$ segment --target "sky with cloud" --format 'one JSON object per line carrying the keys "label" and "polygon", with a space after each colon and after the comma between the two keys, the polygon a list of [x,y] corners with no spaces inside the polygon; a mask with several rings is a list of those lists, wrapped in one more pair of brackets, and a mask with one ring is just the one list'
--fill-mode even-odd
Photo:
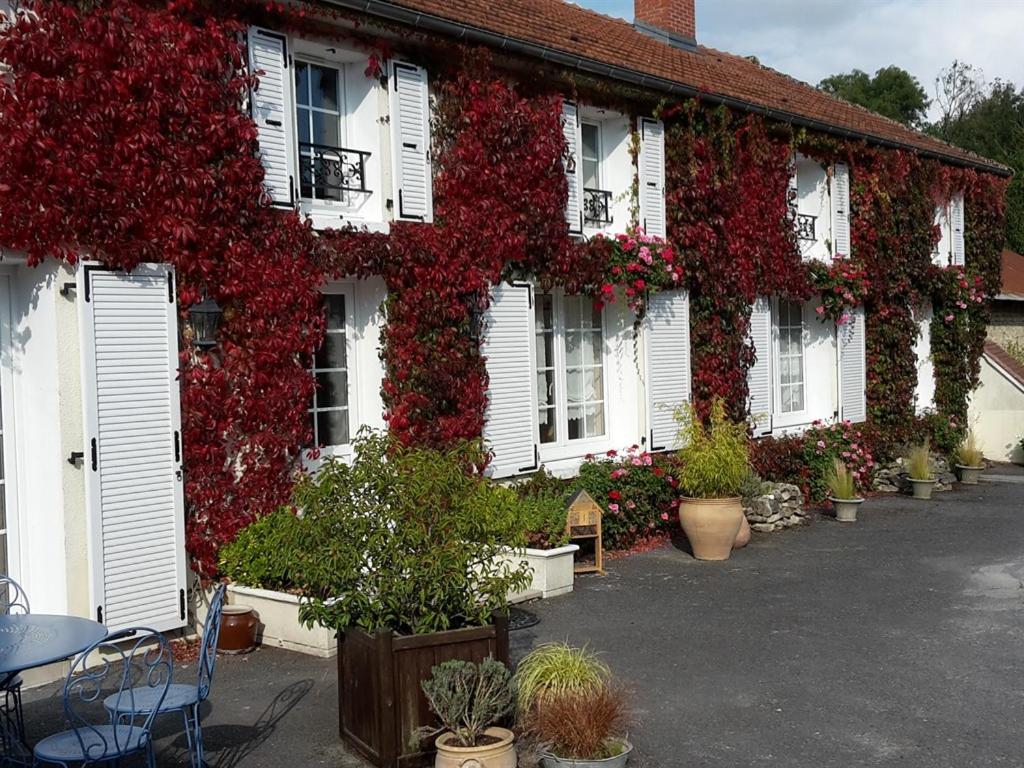
{"label": "sky with cloud", "polygon": [[[700,43],[737,54],[757,56],[762,63],[815,85],[828,75],[858,68],[871,73],[893,63],[915,75],[933,99],[935,76],[955,58],[981,68],[989,81],[1000,78],[1024,87],[1024,0],[697,0],[697,36]],[[607,14],[632,19],[634,0],[577,0],[579,4]]]}

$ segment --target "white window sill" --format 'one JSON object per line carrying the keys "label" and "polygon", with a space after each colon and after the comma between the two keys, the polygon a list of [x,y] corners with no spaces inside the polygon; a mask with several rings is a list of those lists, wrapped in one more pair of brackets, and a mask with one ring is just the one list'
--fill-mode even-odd
{"label": "white window sill", "polygon": [[300,202],[299,211],[303,217],[310,219],[315,230],[334,229],[339,229],[349,225],[359,228],[365,228],[369,231],[387,234],[390,230],[390,222],[384,221],[367,219],[354,214],[352,209],[347,209],[342,207],[334,208],[313,207],[307,202]]}
{"label": "white window sill", "polygon": [[597,438],[572,441],[562,445],[550,445],[541,444],[539,448],[539,456],[542,464],[552,462],[575,459],[581,459],[589,454],[599,455],[605,453],[613,447],[609,438],[604,436]]}

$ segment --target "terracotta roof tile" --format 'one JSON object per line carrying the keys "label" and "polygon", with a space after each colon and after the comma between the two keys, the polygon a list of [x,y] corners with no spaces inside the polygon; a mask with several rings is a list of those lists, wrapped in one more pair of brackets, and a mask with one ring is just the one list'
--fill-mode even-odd
{"label": "terracotta roof tile", "polygon": [[392,5],[595,62],[620,68],[642,75],[668,81],[726,99],[742,101],[761,109],[780,113],[780,120],[793,117],[821,123],[878,141],[904,145],[954,161],[980,165],[997,172],[1006,173],[1008,168],[906,127],[870,111],[837,98],[751,60],[701,46],[695,52],[678,49],[636,30],[631,23],[559,0],[389,0]]}
{"label": "terracotta roof tile", "polygon": [[1024,256],[1005,248],[1002,253],[1001,270],[1001,290],[1000,297],[1024,300]]}
{"label": "terracotta roof tile", "polygon": [[992,360],[1019,384],[1024,387],[1024,366],[1014,358],[1007,353],[1002,347],[993,341],[986,339],[984,347],[984,354]]}

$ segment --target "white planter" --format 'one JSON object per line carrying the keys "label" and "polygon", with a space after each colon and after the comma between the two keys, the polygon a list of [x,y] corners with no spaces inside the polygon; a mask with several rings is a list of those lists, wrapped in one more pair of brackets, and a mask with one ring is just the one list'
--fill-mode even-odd
{"label": "white planter", "polygon": [[291,594],[231,584],[228,588],[229,603],[252,606],[259,615],[260,626],[258,636],[260,643],[324,658],[333,657],[338,652],[335,631],[319,626],[308,628],[299,622],[299,598]]}
{"label": "white planter", "polygon": [[522,592],[509,595],[510,601],[515,602],[530,593],[545,598],[566,594],[573,590],[574,570],[574,553],[579,550],[579,545],[570,544],[556,549],[539,549],[527,548],[510,553],[505,556],[508,560],[518,563],[524,561],[528,564],[532,572],[531,584]]}

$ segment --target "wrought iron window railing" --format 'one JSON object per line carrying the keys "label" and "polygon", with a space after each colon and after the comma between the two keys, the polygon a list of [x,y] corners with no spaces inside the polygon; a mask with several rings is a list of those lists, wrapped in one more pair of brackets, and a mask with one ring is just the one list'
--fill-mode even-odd
{"label": "wrought iron window railing", "polygon": [[605,190],[584,188],[583,208],[585,221],[590,224],[605,225],[612,223],[611,210],[611,204],[612,192]]}
{"label": "wrought iron window railing", "polygon": [[803,214],[796,214],[796,228],[798,239],[806,241],[816,241],[816,221],[817,217],[813,215]]}
{"label": "wrought iron window railing", "polygon": [[371,153],[363,151],[299,141],[299,174],[304,196],[308,196],[307,191],[311,189],[316,197],[331,199],[344,192],[368,193],[366,173],[366,162]]}

